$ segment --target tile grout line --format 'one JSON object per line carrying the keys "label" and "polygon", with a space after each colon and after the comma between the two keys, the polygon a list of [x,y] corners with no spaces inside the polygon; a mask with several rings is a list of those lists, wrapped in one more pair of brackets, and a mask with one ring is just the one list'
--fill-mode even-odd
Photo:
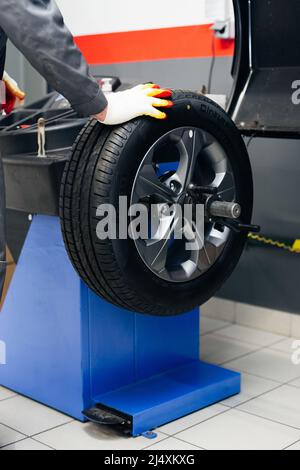
{"label": "tile grout line", "polygon": [[29,438],[31,439],[37,443],[43,445],[47,447],[51,450],[57,451],[55,450],[58,450],[53,447],[47,444],[44,444],[44,443],[37,440],[33,437]]}
{"label": "tile grout line", "polygon": [[[263,393],[251,398],[245,402],[236,405],[232,407],[220,402],[221,406],[228,408],[228,410],[224,410],[221,412],[207,419],[188,427],[177,433],[173,434],[168,434],[169,437],[177,437],[175,438],[181,440],[184,442],[195,445],[191,443],[183,440],[176,436],[181,433],[194,427],[202,424],[231,410],[241,411],[245,413],[245,414],[249,414],[257,417],[263,419],[300,431],[300,429],[274,420],[245,411],[237,408],[256,399],[268,394],[285,386],[289,386],[289,382],[285,382],[281,383],[270,379],[269,380],[277,383],[277,386]],[[259,376],[255,376],[253,377],[262,378]],[[252,373],[247,375],[253,375]],[[293,387],[296,388],[298,387]]]}
{"label": "tile grout line", "polygon": [[[285,358],[290,358],[290,357],[289,353],[281,352],[283,351],[273,350],[266,347],[264,347],[260,349],[252,352],[253,353],[248,353],[243,356],[237,358],[232,360],[230,360],[220,364],[221,366],[225,366],[233,362],[248,356],[249,355],[264,351],[269,352],[276,353],[280,355],[285,356]],[[295,377],[288,381],[280,382],[276,379],[268,377],[264,377],[260,375],[255,374],[252,372],[250,373],[245,370],[238,370],[238,372],[243,373],[250,375],[252,375],[259,378],[271,381],[284,385],[290,384],[292,382],[299,379],[300,377]],[[300,373],[300,368],[299,371]],[[298,388],[300,387],[295,387]]]}
{"label": "tile grout line", "polygon": [[289,328],[290,332],[289,330],[290,336],[288,337],[292,337],[292,333],[293,327],[292,329],[293,324],[292,315],[291,313],[289,316]]}
{"label": "tile grout line", "polygon": [[234,324],[237,325],[238,323],[238,310],[237,306],[238,308],[237,302],[234,302]]}
{"label": "tile grout line", "polygon": [[[244,403],[238,404],[232,407],[228,407],[228,405],[222,403],[222,406],[225,406],[229,408],[228,410],[225,410],[211,417],[192,426],[190,426],[179,432],[168,436],[172,437],[176,437],[178,439],[183,440],[176,436],[177,435],[196,426],[201,425],[201,424],[211,420],[221,415],[226,413],[231,410],[241,411],[245,414],[249,414],[253,416],[255,416],[261,419],[262,419],[294,429],[300,432],[300,428],[298,428],[264,417],[239,409],[238,408],[238,407],[250,402],[251,401],[261,397],[278,389],[279,389],[284,386],[289,385],[289,382],[287,382],[281,383],[277,382],[278,385],[272,389],[261,394],[248,400]],[[187,441],[182,441],[193,445],[195,444],[190,443]],[[262,377],[256,376],[257,377],[261,378]],[[247,375],[251,375],[253,374],[249,374]]]}
{"label": "tile grout line", "polygon": [[296,385],[295,386],[292,382],[288,382],[283,385],[287,385],[293,388],[300,389],[300,387]]}
{"label": "tile grout line", "polygon": [[[221,405],[227,408],[229,409],[227,409],[222,411],[204,420],[187,427],[173,434],[167,435],[170,437],[174,437],[179,438],[176,436],[181,433],[191,429],[195,427],[213,419],[217,417],[230,411],[231,409],[231,408],[225,405]],[[188,441],[184,441],[182,442],[186,442]]]}
{"label": "tile grout line", "polygon": [[34,439],[35,437],[45,433],[61,427],[65,425],[69,424],[73,422],[80,422],[71,418],[70,421],[68,421],[62,424],[52,427],[48,429],[48,428],[44,430],[37,433],[31,434],[26,434],[23,432],[11,427],[10,425],[5,424],[2,422],[0,422],[0,426],[1,425],[14,431],[26,437],[26,438],[30,438]]}
{"label": "tile grout line", "polygon": [[231,362],[239,360],[249,356],[258,352],[260,352],[265,349],[267,348],[263,347],[251,351],[247,353],[240,355],[242,356],[237,356],[236,358],[228,360],[229,361],[222,362],[216,365],[223,366]]}
{"label": "tile grout line", "polygon": [[289,425],[273,419],[265,417],[266,416],[261,416],[255,413],[239,409],[240,410],[236,410],[248,415],[254,416],[261,419],[277,424],[284,426],[288,428],[293,429],[299,432],[299,438],[300,436],[300,427],[298,428],[294,426]]}
{"label": "tile grout line", "polygon": [[[289,381],[281,383],[271,379],[269,379],[263,378],[266,380],[272,381],[277,383],[277,386],[269,390],[251,398],[248,400],[239,404],[232,406],[231,409],[237,409],[240,407],[266,395],[280,389],[281,388],[285,386],[288,386],[294,388],[300,388],[292,385]],[[279,422],[279,424],[284,424],[285,426],[289,426],[282,423]],[[261,378],[261,377],[254,375],[255,378],[256,377]],[[260,416],[262,418],[267,419],[266,417]],[[247,374],[249,375],[253,375],[254,374]],[[251,414],[250,411],[249,414]]]}
{"label": "tile grout line", "polygon": [[2,450],[5,450],[6,448],[19,443],[24,442],[28,440],[32,440],[37,443],[41,445],[43,445],[51,450],[57,450],[53,448],[34,439],[28,436],[27,436],[23,438],[25,439],[21,439],[5,445],[6,446],[0,446],[1,451]]}
{"label": "tile grout line", "polygon": [[299,443],[300,445],[300,440],[297,440],[297,441],[285,448],[282,450],[288,450],[289,449],[295,445]]}
{"label": "tile grout line", "polygon": [[[36,442],[41,442],[36,439],[35,438],[41,435],[54,430],[60,428],[73,422],[79,422],[79,423],[81,422],[73,419],[72,419],[69,421],[64,423],[53,427],[37,433],[32,434],[27,437],[31,438],[38,441]],[[82,424],[84,424],[83,422]]]}
{"label": "tile grout line", "polygon": [[234,407],[233,408],[233,409],[237,408],[246,404],[248,404],[252,401],[257,400],[255,399],[261,398],[266,395],[280,389],[281,388],[287,384],[284,383],[282,384],[277,386],[263,393],[251,398],[245,402],[238,405]]}
{"label": "tile grout line", "polygon": [[234,405],[229,408],[234,409],[238,409],[239,407],[249,403],[250,402],[257,399],[262,397],[267,394],[279,389],[286,384],[279,384],[277,383],[276,387],[272,388],[271,389],[256,396],[252,397],[245,401],[241,403]]}
{"label": "tile grout line", "polygon": [[[5,445],[4,447],[17,443],[22,441],[26,439],[32,439],[41,444],[47,445],[42,442],[38,441],[35,437],[48,432],[56,429],[65,425],[69,424],[76,420],[71,419],[71,420],[67,422],[62,424],[45,430],[38,433],[30,434],[26,434],[23,432],[17,430],[8,425],[1,422],[0,421],[0,425],[1,425],[25,437],[24,438],[24,439],[17,440]],[[3,448],[3,446],[0,446],[0,449]],[[48,447],[52,448],[49,446],[48,446]]]}
{"label": "tile grout line", "polygon": [[26,434],[17,430],[14,428],[13,428],[9,425],[5,424],[1,422],[0,423],[0,427],[2,424],[2,426],[7,428],[13,431],[18,433],[19,434],[28,438],[29,436]]}
{"label": "tile grout line", "polygon": [[[218,364],[220,366],[225,366],[225,365],[230,363],[244,358],[262,351],[271,352],[283,355],[284,356],[289,357],[289,354],[275,350],[270,349],[267,347],[263,346],[258,349],[251,351],[235,358]],[[257,374],[251,374],[258,377],[270,380],[272,380],[279,383],[278,381],[267,377],[258,376]],[[242,372],[247,373],[247,371],[239,371]]]}
{"label": "tile grout line", "polygon": [[5,401],[12,400],[12,399],[17,397],[20,395],[16,394],[13,396],[9,397],[1,399],[0,398],[0,403],[4,402]]}
{"label": "tile grout line", "polygon": [[[193,443],[186,441],[179,437],[177,436],[182,432],[184,432],[213,419],[226,413],[230,410],[226,410],[226,412],[224,409],[224,411],[206,420],[194,425],[187,428],[169,437],[173,437],[186,443],[194,446],[199,447],[199,449],[205,450],[205,449],[198,446]],[[247,412],[243,410],[236,410],[237,411],[239,411],[247,415],[247,414],[258,418],[264,420],[295,430],[300,432],[300,429],[268,418],[257,415],[256,414]],[[300,440],[298,439],[297,441],[291,444],[286,448],[288,448],[298,443],[299,442],[300,444]],[[235,410],[235,409],[236,408],[232,408],[230,409]],[[282,449],[280,450],[284,450],[286,449]]]}
{"label": "tile grout line", "polygon": [[[166,435],[166,438],[163,439],[157,442],[157,444],[159,444],[168,440],[168,439],[172,439],[172,438],[180,441],[186,444],[192,445],[198,449],[201,450],[205,450],[205,449],[197,445],[193,444],[190,442],[184,440],[178,437],[175,437],[175,435]],[[146,450],[156,444],[150,444],[150,445],[143,448],[142,450]],[[170,450],[172,450],[171,448]]]}
{"label": "tile grout line", "polygon": [[[141,450],[143,451],[149,449],[149,447],[154,446],[152,445],[156,445],[155,444],[153,439],[153,443],[148,445],[147,446],[142,448]],[[170,436],[166,435],[167,436],[156,443],[158,444],[164,442],[169,439]]]}
{"label": "tile grout line", "polygon": [[[244,304],[240,302],[229,301],[233,304],[231,310],[233,314],[233,319],[229,320],[225,320],[224,317],[220,317],[218,314],[214,314],[209,312],[202,316],[206,318],[211,318],[220,321],[226,321],[233,325],[244,326],[242,327],[251,328],[263,332],[280,335],[286,338],[290,338],[294,336],[293,333],[293,319],[296,315],[292,313],[281,311],[276,312],[280,314],[280,318],[284,316],[284,318],[288,317],[288,332],[285,333],[280,330],[273,330],[269,328],[259,326],[259,324],[251,324],[243,323],[239,320],[240,316],[238,313],[238,306]],[[227,301],[229,299],[215,298],[220,301],[223,300]],[[267,308],[270,312],[274,309]]]}
{"label": "tile grout line", "polygon": [[30,438],[28,436],[24,436],[24,438],[16,441],[14,441],[3,446],[0,446],[1,451],[2,450],[5,449],[5,448],[18,443],[26,441],[26,440]]}
{"label": "tile grout line", "polygon": [[[260,416],[253,413],[251,413],[233,408],[230,409],[222,412],[217,415],[213,416],[210,418],[204,421],[190,427],[186,428],[186,429],[175,434],[171,437],[174,437],[181,440],[183,440],[176,436],[182,432],[184,432],[204,423],[222,415],[228,412],[229,411],[239,411],[245,414],[245,415],[249,415],[254,416],[260,419],[274,423],[294,430],[299,431],[299,438],[300,436],[300,429],[277,421]],[[186,441],[182,441],[194,445],[196,445]],[[298,439],[296,442],[297,444],[298,440],[300,442]],[[292,445],[296,444],[294,443],[295,444],[290,444]]]}
{"label": "tile grout line", "polygon": [[[222,331],[220,330],[214,330],[214,332],[206,333],[208,334],[203,336],[211,335],[222,336],[222,338],[226,338],[226,339],[230,340],[251,346],[257,347],[257,349],[255,349],[249,352],[237,357],[224,362],[217,364],[222,366],[233,361],[235,361],[243,358],[255,353],[265,350],[269,350],[273,352],[275,352],[288,356],[288,353],[283,353],[285,352],[270,349],[270,346],[273,346],[283,341],[282,339],[277,341],[273,343],[268,346],[264,346],[258,345],[244,341],[244,342],[235,338],[232,338],[226,337],[217,333],[217,331]],[[221,329],[224,329],[228,327],[225,327]],[[205,358],[201,360],[205,360]]]}
{"label": "tile grout line", "polygon": [[[184,443],[195,446],[196,447],[198,448],[196,449],[203,450],[207,450],[204,448],[199,446],[199,445],[192,443],[177,436],[175,437],[176,436],[172,436],[173,438],[178,440]],[[199,424],[201,424],[200,422]]]}
{"label": "tile grout line", "polygon": [[217,334],[217,332],[222,331],[222,330],[227,328],[232,325],[232,324],[228,322],[228,325],[221,327],[219,327],[210,331],[208,331],[202,334],[200,332],[200,338],[211,334]]}
{"label": "tile grout line", "polygon": [[[252,343],[245,341],[244,342],[249,345],[255,346],[259,348],[263,348],[268,349],[280,343],[287,340],[285,339],[288,337],[283,337],[285,336],[281,335],[283,339],[277,340],[267,345],[262,346],[261,344]],[[218,330],[215,330],[215,334],[218,336],[220,336],[229,340],[231,340],[239,342],[243,344],[243,340],[233,337],[225,336],[218,332],[221,331],[224,329],[226,329],[226,327]],[[281,352],[283,351],[276,350],[274,351]],[[260,330],[256,330],[254,331],[258,331]],[[272,334],[274,333],[270,333],[268,334]],[[244,327],[247,328],[249,327]],[[252,329],[254,328],[249,328]]]}
{"label": "tile grout line", "polygon": [[[265,380],[274,382],[279,385],[283,385],[286,383],[284,382],[279,382],[279,381],[268,377],[264,377],[253,373],[253,372],[250,373],[244,370],[236,370],[234,371],[241,374],[241,375],[245,374],[253,376],[253,377]],[[224,366],[224,364],[227,368],[226,364],[228,364],[232,361],[229,361],[221,365]]]}
{"label": "tile grout line", "polygon": [[[227,364],[228,363],[241,359],[257,352],[259,352],[263,349],[266,349],[264,348],[260,348],[258,349],[254,349],[250,351],[249,352],[236,357],[229,360],[224,361],[226,362],[221,362],[216,364],[214,363],[210,363],[213,365],[222,366]],[[210,356],[206,357],[200,357],[200,360],[205,361],[203,362],[209,361]],[[250,346],[255,346],[255,345],[247,343],[246,344]],[[239,341],[234,341],[237,342]],[[243,344],[242,342],[241,344]]]}

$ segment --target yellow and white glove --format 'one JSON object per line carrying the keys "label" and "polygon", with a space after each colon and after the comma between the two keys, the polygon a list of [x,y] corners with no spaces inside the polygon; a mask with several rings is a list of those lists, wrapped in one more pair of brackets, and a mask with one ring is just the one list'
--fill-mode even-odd
{"label": "yellow and white glove", "polygon": [[139,85],[131,89],[125,91],[114,93],[110,93],[106,95],[108,106],[106,111],[106,115],[104,119],[99,119],[103,124],[110,125],[118,125],[124,123],[141,116],[148,116],[162,120],[167,118],[167,114],[159,110],[158,108],[170,108],[173,106],[173,102],[165,98],[171,98],[172,94],[172,90],[162,89],[157,85],[151,84],[147,84],[145,85]]}
{"label": "yellow and white glove", "polygon": [[4,111],[8,114],[13,110],[16,105],[21,104],[22,104],[23,99],[24,101],[26,95],[25,94],[19,87],[16,81],[10,77],[7,73],[8,72],[4,72],[3,77],[3,81],[5,85],[6,89],[6,102],[3,106]]}

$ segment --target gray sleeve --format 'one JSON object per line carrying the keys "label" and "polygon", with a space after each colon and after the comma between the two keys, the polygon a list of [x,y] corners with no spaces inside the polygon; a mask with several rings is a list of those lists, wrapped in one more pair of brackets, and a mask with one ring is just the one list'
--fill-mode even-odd
{"label": "gray sleeve", "polygon": [[74,43],[72,35],[65,25],[55,0],[0,0],[0,25],[8,37],[48,82],[52,87],[68,99],[73,107],[79,114],[87,116],[99,113],[104,110],[107,105],[107,101],[98,84],[90,75],[88,66],[83,56]]}

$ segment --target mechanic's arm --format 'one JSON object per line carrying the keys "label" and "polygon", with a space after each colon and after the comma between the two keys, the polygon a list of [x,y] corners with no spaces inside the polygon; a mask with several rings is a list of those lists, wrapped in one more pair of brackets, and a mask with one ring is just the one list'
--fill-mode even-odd
{"label": "mechanic's arm", "polygon": [[167,108],[172,106],[172,102],[166,99],[171,96],[171,90],[162,90],[156,85],[141,85],[131,90],[105,96],[98,84],[90,75],[88,66],[83,56],[74,43],[72,35],[65,25],[61,14],[54,0],[0,0],[0,25],[8,37],[50,84],[55,89],[68,99],[74,109],[83,116],[93,115],[102,122],[109,125],[120,124],[142,115],[147,115],[159,119],[164,119],[168,116],[157,108],[163,107]]}
{"label": "mechanic's arm", "polygon": [[49,83],[52,87],[68,99],[73,107],[79,114],[87,116],[99,113],[107,107],[107,101],[98,84],[89,74],[88,66],[83,56],[74,43],[72,35],[65,25],[61,14],[54,0],[0,0],[0,25],[8,37],[14,44]]}

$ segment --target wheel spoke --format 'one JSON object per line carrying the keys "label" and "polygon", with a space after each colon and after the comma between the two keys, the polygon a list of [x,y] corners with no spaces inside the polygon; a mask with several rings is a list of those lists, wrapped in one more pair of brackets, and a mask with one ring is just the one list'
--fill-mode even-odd
{"label": "wheel spoke", "polygon": [[173,140],[177,147],[179,151],[180,157],[179,166],[176,172],[166,183],[169,184],[173,181],[175,181],[179,183],[182,189],[182,192],[185,191],[190,182],[193,175],[197,159],[203,147],[204,143],[204,138],[200,130],[196,129],[186,129],[180,134],[174,132],[171,137],[171,140]]}
{"label": "wheel spoke", "polygon": [[206,246],[204,245],[203,249],[199,252],[197,267],[200,272],[202,273],[208,269],[212,264],[211,260],[208,253]]}
{"label": "wheel spoke", "polygon": [[210,268],[215,262],[221,254],[228,239],[229,234],[230,230],[228,228],[224,228],[224,231],[222,232],[213,227],[210,232],[205,241],[203,248],[199,253],[198,266],[199,271],[203,272]]}
{"label": "wheel spoke", "polygon": [[160,181],[151,162],[144,165],[139,174],[137,179],[135,188],[138,201],[148,196],[157,195],[155,196],[161,197],[162,201],[167,201],[172,202],[172,197],[174,197],[174,193],[168,187],[168,186]]}
{"label": "wheel spoke", "polygon": [[218,142],[214,140],[214,142],[205,147],[201,153],[201,159],[206,162],[214,172],[215,176],[214,180],[211,184],[212,186],[219,187],[222,183],[228,171],[227,155],[226,154]]}
{"label": "wheel spoke", "polygon": [[151,244],[147,245],[147,248],[145,252],[145,260],[153,270],[159,273],[163,271],[166,266],[167,258],[169,243],[169,239],[164,239],[160,240],[156,240]]}
{"label": "wheel spoke", "polygon": [[223,197],[221,198],[227,201],[230,202],[235,200],[235,189],[234,180],[233,176],[231,172],[226,172],[228,173],[224,174],[223,178],[220,177],[219,180],[221,180],[220,184],[216,186],[218,189],[217,195]]}
{"label": "wheel spoke", "polygon": [[159,273],[163,271],[166,267],[167,257],[171,239],[175,229],[177,221],[176,211],[170,211],[170,214],[165,216],[160,214],[163,204],[157,204],[155,217],[157,220],[153,221],[155,233],[151,234],[151,239],[144,241],[142,249],[145,262],[149,265],[150,268]]}
{"label": "wheel spoke", "polygon": [[197,253],[203,248],[204,244],[204,233],[202,234],[200,233],[198,228],[195,223],[189,220],[185,219],[184,228],[184,234],[190,245],[193,249],[191,250]]}
{"label": "wheel spoke", "polygon": [[168,251],[171,237],[174,230],[174,216],[170,216],[168,217],[164,217],[159,225],[158,229],[151,240],[146,243],[145,255],[145,259],[149,266],[157,272],[160,272],[164,270],[166,266]]}

